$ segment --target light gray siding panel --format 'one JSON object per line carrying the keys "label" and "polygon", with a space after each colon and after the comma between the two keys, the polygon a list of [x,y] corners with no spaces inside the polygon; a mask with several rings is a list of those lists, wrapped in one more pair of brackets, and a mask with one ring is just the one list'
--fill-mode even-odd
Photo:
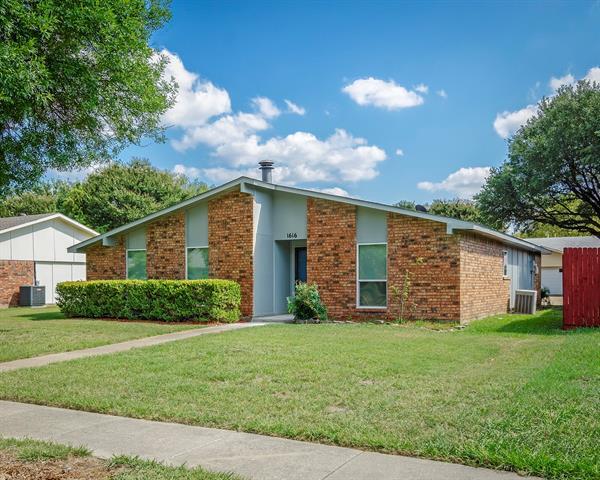
{"label": "light gray siding panel", "polygon": [[272,194],[268,192],[255,191],[254,196],[254,302],[254,315],[263,315],[272,314],[274,310],[273,299],[273,260],[274,256],[273,247],[273,201]]}
{"label": "light gray siding panel", "polygon": [[533,254],[525,251],[511,248],[512,249],[508,249],[508,263],[509,261],[508,275],[511,279],[510,298],[510,303],[511,309],[514,305],[515,290],[524,289],[529,290],[533,289]]}
{"label": "light gray siding panel", "polygon": [[290,242],[284,241],[276,241],[274,244],[274,313],[279,314],[287,313],[287,299],[291,294],[291,255]]}
{"label": "light gray siding panel", "polygon": [[372,209],[362,207],[358,207],[357,210],[356,226],[357,232],[357,243],[383,243],[387,242],[387,214],[388,213]]}
{"label": "light gray siding panel", "polygon": [[306,197],[282,192],[274,192],[273,197],[274,202],[273,215],[273,234],[274,240],[284,240],[307,239],[307,201]]}
{"label": "light gray siding panel", "polygon": [[126,241],[126,245],[127,249],[146,249],[146,228],[141,228],[130,232],[127,236]]}
{"label": "light gray siding panel", "polygon": [[208,246],[208,206],[207,202],[186,210],[186,245],[189,247],[201,247]]}

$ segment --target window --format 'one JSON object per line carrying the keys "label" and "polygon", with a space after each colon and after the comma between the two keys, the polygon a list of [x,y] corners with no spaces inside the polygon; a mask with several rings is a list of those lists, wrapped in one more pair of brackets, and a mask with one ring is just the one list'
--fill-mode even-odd
{"label": "window", "polygon": [[128,249],[126,254],[127,256],[127,279],[139,279],[143,280],[147,278],[146,269],[146,249]]}
{"label": "window", "polygon": [[191,280],[196,279],[203,279],[209,277],[209,266],[208,247],[191,247],[187,249],[187,278]]}
{"label": "window", "polygon": [[508,251],[504,250],[506,251],[503,251],[503,276],[506,277],[508,276]]}
{"label": "window", "polygon": [[387,246],[384,242],[377,244],[358,244],[358,307],[386,308],[387,304]]}

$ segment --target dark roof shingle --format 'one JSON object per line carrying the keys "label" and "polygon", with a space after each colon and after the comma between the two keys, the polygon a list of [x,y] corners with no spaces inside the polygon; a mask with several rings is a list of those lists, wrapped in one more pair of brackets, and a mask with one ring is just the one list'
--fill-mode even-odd
{"label": "dark roof shingle", "polygon": [[8,217],[0,218],[0,232],[4,230],[28,223],[47,217],[54,215],[54,213],[47,213],[43,214],[29,215],[24,215],[12,217]]}

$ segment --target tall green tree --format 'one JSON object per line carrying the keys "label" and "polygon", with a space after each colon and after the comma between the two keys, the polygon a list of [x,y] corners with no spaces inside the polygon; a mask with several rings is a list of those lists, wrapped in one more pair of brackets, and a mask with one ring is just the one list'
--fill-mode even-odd
{"label": "tall green tree", "polygon": [[581,81],[577,85],[561,87],[555,96],[543,99],[539,104],[537,114],[526,123],[509,141],[508,159],[501,167],[493,169],[477,199],[482,212],[487,218],[512,224],[519,230],[525,231],[535,222],[600,237],[600,84]]}
{"label": "tall green tree", "polygon": [[142,159],[135,159],[128,163],[113,163],[103,166],[83,180],[75,183],[56,181],[41,183],[29,190],[11,194],[0,199],[0,217],[24,214],[34,214],[59,212],[71,217],[98,231],[103,232],[138,219],[149,214],[201,193],[209,188],[203,183],[190,181],[187,177],[158,169]]}
{"label": "tall green tree", "polygon": [[58,211],[57,202],[59,197],[63,196],[70,187],[68,183],[60,181],[38,183],[32,188],[28,190],[7,194],[0,199],[0,217],[8,217],[22,215],[29,215],[47,213],[53,213]]}
{"label": "tall green tree", "polygon": [[57,198],[57,208],[63,213],[100,232],[104,232],[140,218],[203,192],[208,188],[205,183],[191,182],[187,177],[153,167],[146,159],[135,159],[128,164],[112,163],[92,173],[84,180],[73,185],[64,196]]}
{"label": "tall green tree", "polygon": [[[505,230],[505,225],[501,222],[488,218],[483,215],[475,201],[457,198],[452,200],[437,199],[428,204],[424,205],[428,213],[453,218],[460,220],[478,223],[489,226],[491,228],[499,230]],[[395,206],[411,210],[416,210],[416,206],[415,202],[405,200],[396,203]]]}
{"label": "tall green tree", "polygon": [[159,141],[164,138],[160,118],[172,103],[175,87],[173,83],[162,78],[166,60],[158,55],[149,45],[150,35],[169,18],[168,2],[164,0],[88,0],[74,1],[52,0],[1,0],[0,5],[0,196],[15,187],[30,188],[48,169],[65,170],[84,167],[107,160],[129,144],[139,142],[143,136]]}

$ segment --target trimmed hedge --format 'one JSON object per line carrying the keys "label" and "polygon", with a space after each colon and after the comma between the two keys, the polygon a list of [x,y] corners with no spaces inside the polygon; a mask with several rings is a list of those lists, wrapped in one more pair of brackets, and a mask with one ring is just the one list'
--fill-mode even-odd
{"label": "trimmed hedge", "polygon": [[187,321],[209,321],[232,322],[238,321],[240,316],[241,291],[238,283],[229,280],[208,279],[204,280],[115,280],[62,282],[57,285],[58,305],[63,313],[69,317],[159,320],[168,322]]}

